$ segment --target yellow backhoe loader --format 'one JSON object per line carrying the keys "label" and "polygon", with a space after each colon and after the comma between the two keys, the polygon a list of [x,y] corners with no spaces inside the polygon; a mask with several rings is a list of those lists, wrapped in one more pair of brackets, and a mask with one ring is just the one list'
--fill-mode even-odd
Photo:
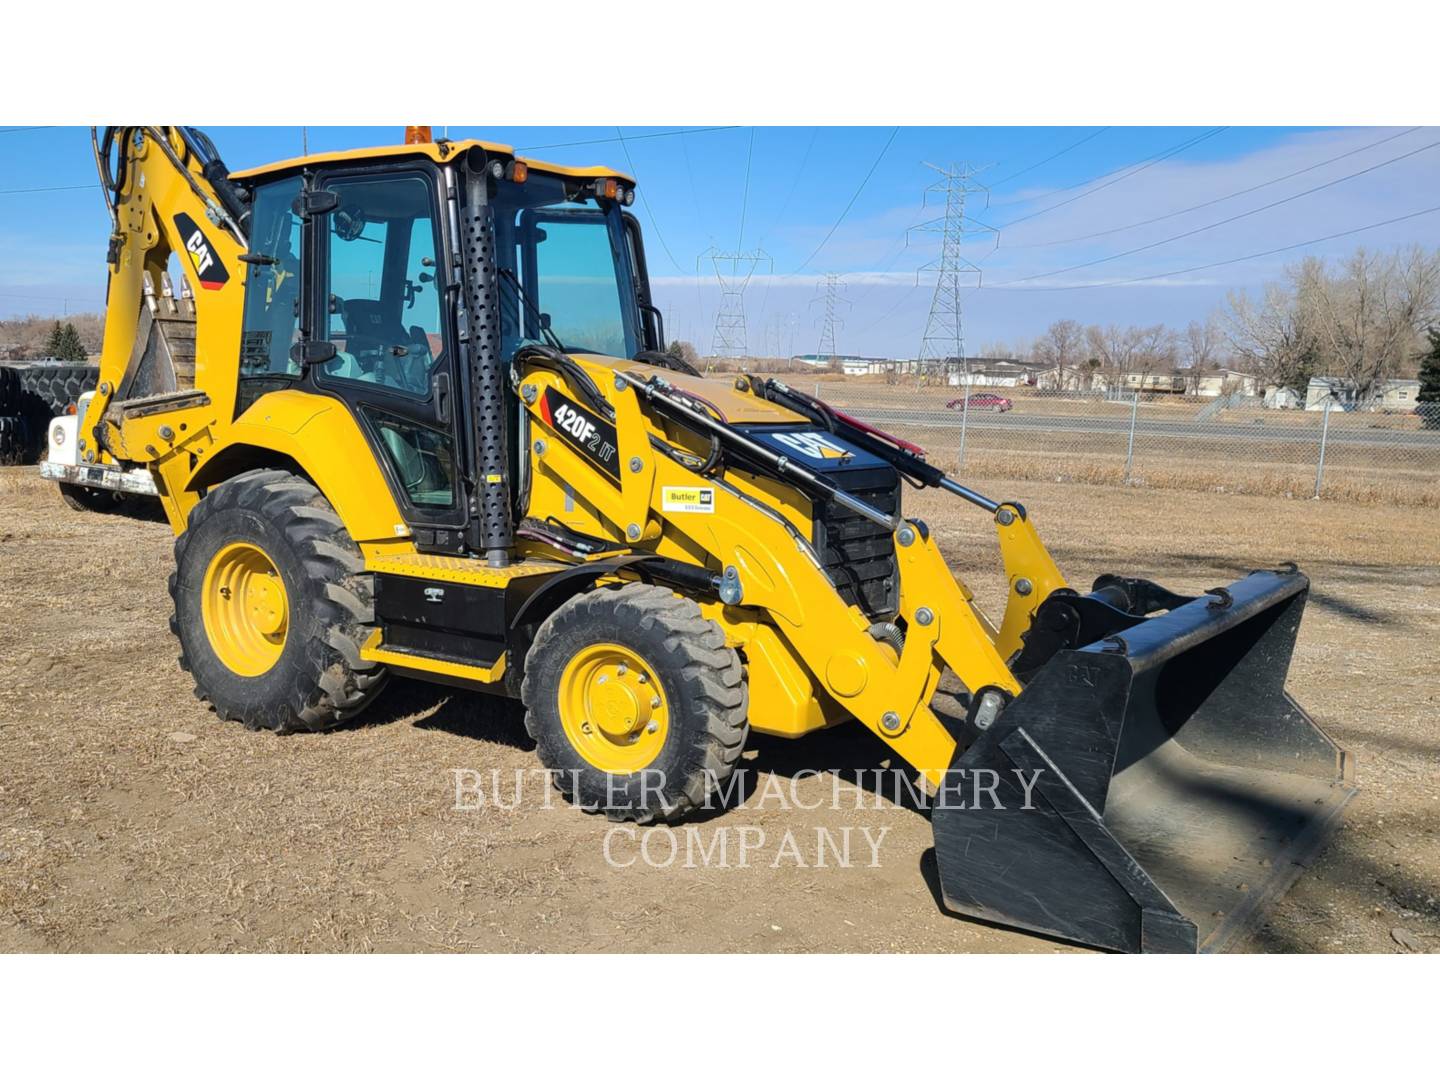
{"label": "yellow backhoe loader", "polygon": [[[483,141],[433,141],[310,156],[232,174],[199,130],[136,126],[94,131],[95,154],[111,216],[108,307],[99,385],[52,447],[45,473],[66,485],[157,493],[176,535],[172,627],[197,693],[221,718],[280,733],[326,730],[361,712],[392,673],[520,697],[540,760],[579,807],[640,823],[679,821],[728,780],[751,730],[789,738],[855,720],[929,785],[940,891],[953,912],[1116,951],[1191,951],[1223,948],[1320,850],[1354,790],[1350,761],[1284,690],[1309,581],[1293,566],[1261,571],[1193,598],[1140,579],[1107,574],[1083,594],[1066,584],[1023,505],[977,493],[944,473],[919,450],[770,377],[706,378],[667,354],[626,174],[548,164]],[[905,485],[939,488],[994,520],[1009,596],[997,624],[977,609],[922,522],[904,512]],[[966,688],[948,713],[935,702],[947,670]]]}

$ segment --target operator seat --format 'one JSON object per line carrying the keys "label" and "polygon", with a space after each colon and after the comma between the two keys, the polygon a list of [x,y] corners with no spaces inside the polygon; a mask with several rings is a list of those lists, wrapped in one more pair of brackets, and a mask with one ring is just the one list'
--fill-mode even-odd
{"label": "operator seat", "polygon": [[[431,358],[427,337],[419,327],[405,329],[399,320],[389,313],[389,305],[377,300],[340,300],[340,310],[346,333],[346,352],[353,354],[369,354],[369,374],[350,376],[420,394],[425,393]],[[391,351],[397,346],[408,350],[404,355],[397,356]]]}

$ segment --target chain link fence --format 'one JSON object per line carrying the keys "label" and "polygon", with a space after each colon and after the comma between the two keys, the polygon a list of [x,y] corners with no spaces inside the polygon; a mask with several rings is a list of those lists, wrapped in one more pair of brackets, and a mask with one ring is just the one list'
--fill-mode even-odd
{"label": "chain link fence", "polygon": [[966,394],[960,386],[918,386],[914,378],[888,383],[881,379],[830,377],[805,379],[791,374],[787,380],[836,407],[926,448],[931,459],[962,478],[1019,478],[1100,483],[1440,507],[1440,426],[1428,426],[1413,408],[1348,410],[1335,406],[1315,411],[1269,408],[1256,396],[1205,398],[1184,395],[1042,391],[1031,387],[975,386]]}

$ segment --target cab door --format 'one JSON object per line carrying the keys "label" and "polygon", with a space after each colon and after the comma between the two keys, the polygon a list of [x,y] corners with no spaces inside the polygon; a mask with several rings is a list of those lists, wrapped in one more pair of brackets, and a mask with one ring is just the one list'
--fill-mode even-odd
{"label": "cab door", "polygon": [[425,168],[407,167],[354,173],[336,172],[318,174],[313,187],[333,193],[339,204],[314,222],[315,308],[311,314],[312,338],[333,345],[335,356],[306,370],[317,391],[339,397],[351,408],[378,458],[419,547],[442,551],[459,549],[468,517],[463,457],[455,411],[458,400],[454,332],[447,305],[445,243],[434,172]]}

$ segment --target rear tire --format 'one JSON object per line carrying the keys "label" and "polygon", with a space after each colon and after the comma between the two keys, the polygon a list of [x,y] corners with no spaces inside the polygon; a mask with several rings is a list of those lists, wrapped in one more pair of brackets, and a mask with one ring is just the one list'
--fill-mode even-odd
{"label": "rear tire", "polygon": [[[525,725],[560,792],[587,812],[604,812],[611,820],[675,822],[700,805],[734,772],[747,736],[748,693],[740,660],[717,625],[704,618],[697,604],[661,587],[635,583],[590,592],[570,599],[542,624],[526,657],[522,696],[527,709]],[[640,712],[632,734],[617,731],[630,720],[625,710],[634,699]],[[600,698],[578,710],[574,704],[589,688]],[[622,682],[619,707],[602,699]]]}
{"label": "rear tire", "polygon": [[181,642],[180,666],[194,676],[197,697],[211,705],[222,719],[243,722],[247,728],[286,733],[327,730],[355,716],[375,698],[387,676],[385,667],[361,659],[360,649],[375,627],[372,577],[363,572],[362,555],[329,503],[310,482],[281,470],[257,470],[237,476],[212,488],[190,514],[188,526],[175,542],[176,570],[169,580],[174,607],[171,628]]}
{"label": "rear tire", "polygon": [[70,483],[60,482],[58,486],[62,500],[73,510],[80,512],[96,512],[105,513],[120,510],[125,496],[105,489],[98,489]]}

